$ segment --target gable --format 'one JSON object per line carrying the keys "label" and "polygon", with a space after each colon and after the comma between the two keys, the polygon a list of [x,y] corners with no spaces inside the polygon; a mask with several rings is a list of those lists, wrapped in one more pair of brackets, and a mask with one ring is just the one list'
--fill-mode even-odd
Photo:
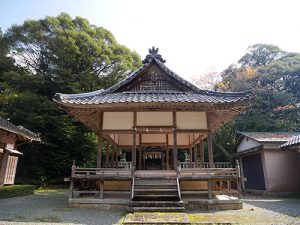
{"label": "gable", "polygon": [[151,63],[147,69],[138,75],[130,82],[125,86],[116,91],[119,92],[128,92],[149,91],[191,91],[186,87],[168,76],[168,74],[157,65],[155,63]]}
{"label": "gable", "polygon": [[244,136],[242,140],[238,146],[237,148],[237,152],[242,152],[255,147],[262,146],[260,145],[262,144],[257,141],[251,138]]}

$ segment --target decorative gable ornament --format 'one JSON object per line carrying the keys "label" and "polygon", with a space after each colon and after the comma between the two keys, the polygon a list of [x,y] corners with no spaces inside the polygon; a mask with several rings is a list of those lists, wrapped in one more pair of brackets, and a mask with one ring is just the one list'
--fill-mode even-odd
{"label": "decorative gable ornament", "polygon": [[145,56],[147,57],[141,62],[144,64],[151,62],[152,59],[155,59],[162,63],[164,63],[167,61],[163,59],[161,55],[162,54],[158,54],[159,48],[155,48],[153,45],[153,47],[149,49],[149,54]]}

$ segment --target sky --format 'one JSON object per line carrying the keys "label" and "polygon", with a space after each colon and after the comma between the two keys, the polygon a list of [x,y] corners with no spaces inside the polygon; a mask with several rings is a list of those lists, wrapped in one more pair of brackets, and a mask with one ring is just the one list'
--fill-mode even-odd
{"label": "sky", "polygon": [[166,61],[166,65],[176,73],[188,79],[212,72],[220,72],[233,63],[237,62],[246,52],[249,46],[258,43],[265,43],[275,45],[286,51],[295,52],[300,52],[300,21],[299,17],[300,1],[296,0],[207,0],[153,0],[149,1],[143,0],[0,0],[0,26],[3,32],[13,24],[21,24],[27,19],[41,19],[47,16],[55,16],[64,11],[73,17],[78,16],[88,19],[91,24],[103,27],[112,32],[118,42],[137,52],[143,59],[152,45],[160,49],[160,53]]}

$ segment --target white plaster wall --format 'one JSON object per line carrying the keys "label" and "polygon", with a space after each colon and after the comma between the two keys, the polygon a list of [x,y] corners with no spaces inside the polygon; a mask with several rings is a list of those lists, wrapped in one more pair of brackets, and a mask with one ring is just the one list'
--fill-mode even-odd
{"label": "white plaster wall", "polygon": [[300,192],[300,157],[299,152],[278,150],[264,150],[264,154],[265,166],[266,170],[265,179],[267,179],[266,186],[267,191],[282,192]]}
{"label": "white plaster wall", "polygon": [[[177,133],[177,145],[180,146],[188,146],[190,143],[190,134],[182,133],[183,134]],[[168,141],[169,141],[169,145],[173,146],[173,134],[169,134]]]}
{"label": "white plaster wall", "polygon": [[137,112],[137,125],[140,126],[171,126],[173,125],[173,121],[172,112]]}
{"label": "white plaster wall", "polygon": [[164,134],[142,134],[142,138],[141,142],[144,143],[166,143],[166,135]]}
{"label": "white plaster wall", "polygon": [[103,130],[123,130],[132,129],[133,127],[133,112],[104,112],[103,117]]}
{"label": "white plaster wall", "polygon": [[237,148],[237,152],[241,152],[252,148],[257,147],[261,145],[261,143],[258,143],[260,142],[254,140],[254,139],[246,137],[243,137],[242,141],[241,142],[238,146]]}
{"label": "white plaster wall", "polygon": [[206,112],[176,112],[176,116],[177,128],[180,129],[207,129],[207,123]]}
{"label": "white plaster wall", "polygon": [[[132,146],[133,144],[133,135],[131,134],[119,134],[118,137],[118,144],[122,146]],[[136,141],[136,145],[139,145],[139,137],[137,134]]]}

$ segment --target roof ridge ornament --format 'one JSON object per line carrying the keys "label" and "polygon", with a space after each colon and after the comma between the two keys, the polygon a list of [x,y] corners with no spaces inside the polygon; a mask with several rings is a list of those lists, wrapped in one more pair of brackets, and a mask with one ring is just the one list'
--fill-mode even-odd
{"label": "roof ridge ornament", "polygon": [[147,54],[145,58],[142,62],[144,64],[148,63],[153,59],[155,59],[162,63],[164,63],[167,61],[163,59],[161,55],[162,54],[158,54],[159,48],[155,48],[153,45],[153,47],[149,49],[149,54]]}

